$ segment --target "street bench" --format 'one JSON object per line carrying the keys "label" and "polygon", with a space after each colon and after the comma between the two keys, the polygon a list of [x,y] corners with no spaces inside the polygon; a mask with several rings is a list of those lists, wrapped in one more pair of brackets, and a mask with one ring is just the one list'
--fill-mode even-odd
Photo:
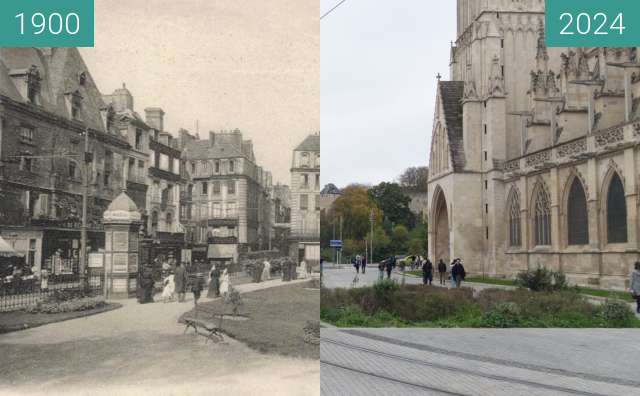
{"label": "street bench", "polygon": [[186,334],[189,329],[193,328],[196,335],[201,335],[205,337],[205,345],[210,340],[214,342],[224,341],[222,330],[222,322],[225,314],[216,314],[216,313],[209,315],[209,318],[203,317],[198,317],[197,311],[195,317],[186,317],[183,319],[185,324],[185,329],[183,334]]}

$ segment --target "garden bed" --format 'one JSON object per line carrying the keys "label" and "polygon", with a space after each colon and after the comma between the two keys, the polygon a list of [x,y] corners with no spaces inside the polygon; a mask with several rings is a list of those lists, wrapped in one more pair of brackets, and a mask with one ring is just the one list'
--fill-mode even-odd
{"label": "garden bed", "polygon": [[[320,295],[319,291],[313,292],[305,289],[307,282],[270,288],[242,294],[242,304],[239,309],[239,314],[248,317],[250,320],[224,320],[222,325],[223,331],[228,336],[245,343],[250,347],[264,353],[274,353],[283,355],[315,359],[319,359],[319,346],[305,341],[306,334],[305,329],[309,321],[318,320],[319,314]],[[214,313],[231,314],[231,306],[219,300],[198,304],[198,317],[205,317]],[[195,312],[191,311],[184,314],[181,318],[186,316],[193,317]]]}
{"label": "garden bed", "polygon": [[499,328],[518,327],[541,328],[553,327],[564,328],[617,328],[640,327],[640,320],[636,318],[628,304],[617,301],[608,301],[600,305],[591,304],[585,297],[573,290],[546,292],[534,292],[524,289],[489,289],[481,291],[475,295],[471,289],[461,289],[449,290],[442,288],[419,285],[408,285],[401,287],[391,282],[386,281],[371,287],[348,289],[322,290],[321,319],[339,327],[444,327]]}
{"label": "garden bed", "polygon": [[113,310],[121,307],[121,305],[116,303],[105,303],[104,305],[88,310],[57,313],[31,313],[24,311],[17,311],[0,313],[0,333],[5,333],[32,328],[44,325],[78,318],[97,314]]}

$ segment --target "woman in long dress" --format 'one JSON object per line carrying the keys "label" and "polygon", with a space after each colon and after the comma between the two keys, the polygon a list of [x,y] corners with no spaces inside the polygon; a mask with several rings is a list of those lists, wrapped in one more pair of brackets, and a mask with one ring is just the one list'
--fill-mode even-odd
{"label": "woman in long dress", "polygon": [[175,288],[174,274],[168,274],[163,281],[164,288],[163,289],[162,296],[163,302],[172,301],[173,301],[174,298]]}
{"label": "woman in long dress", "polygon": [[221,295],[224,296],[228,293],[229,289],[230,282],[229,277],[228,270],[225,268],[221,277],[220,288],[219,290]]}
{"label": "woman in long dress", "polygon": [[301,279],[306,279],[308,274],[307,271],[307,265],[306,261],[303,260],[300,264],[300,274],[298,278]]}
{"label": "woman in long dress", "polygon": [[215,263],[211,268],[209,275],[210,281],[208,290],[207,297],[214,298],[219,296],[220,282],[220,271],[216,268]]}
{"label": "woman in long dress", "polygon": [[270,275],[271,267],[269,261],[265,260],[263,264],[263,269],[261,277],[261,279],[263,282],[271,279]]}

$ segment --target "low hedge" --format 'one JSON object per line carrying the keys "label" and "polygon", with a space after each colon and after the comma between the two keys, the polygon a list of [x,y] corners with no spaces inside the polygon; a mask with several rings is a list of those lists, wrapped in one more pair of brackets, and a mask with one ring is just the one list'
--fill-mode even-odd
{"label": "low hedge", "polygon": [[26,312],[31,313],[44,313],[49,314],[82,311],[90,310],[103,307],[107,304],[103,297],[84,297],[57,302],[50,302],[44,301],[25,309]]}

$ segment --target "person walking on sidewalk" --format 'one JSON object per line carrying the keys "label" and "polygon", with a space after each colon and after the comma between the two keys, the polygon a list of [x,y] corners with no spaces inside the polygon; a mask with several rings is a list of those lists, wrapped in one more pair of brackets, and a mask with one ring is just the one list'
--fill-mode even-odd
{"label": "person walking on sidewalk", "polygon": [[386,260],[383,260],[379,262],[378,267],[379,273],[378,278],[380,281],[384,279],[384,275],[386,264]]}
{"label": "person walking on sidewalk", "polygon": [[396,264],[396,261],[395,256],[391,256],[387,261],[385,267],[387,275],[387,279],[390,279],[391,275],[391,273]]}
{"label": "person walking on sidewalk", "polygon": [[431,285],[433,280],[433,265],[431,261],[427,258],[424,262],[422,266],[423,280],[423,284],[428,285],[426,284]]}
{"label": "person walking on sidewalk", "polygon": [[185,302],[185,297],[187,285],[187,281],[188,279],[186,270],[184,266],[179,262],[177,262],[174,276],[175,290],[178,296],[178,302]]}
{"label": "person walking on sidewalk", "polygon": [[367,260],[366,256],[363,256],[361,262],[361,270],[362,274],[365,274],[366,270]]}
{"label": "person walking on sidewalk", "polygon": [[356,270],[357,274],[359,274],[360,266],[360,260],[361,260],[359,255],[356,256],[356,257],[352,259],[353,264]]}
{"label": "person walking on sidewalk", "polygon": [[462,282],[466,276],[466,273],[461,259],[458,259],[455,265],[453,266],[452,271],[452,279],[454,279],[456,288],[460,288],[462,283]]}
{"label": "person walking on sidewalk", "polygon": [[634,271],[630,274],[630,290],[632,295],[636,301],[637,305],[636,312],[640,314],[640,262],[636,262]]}
{"label": "person walking on sidewalk", "polygon": [[442,259],[440,259],[438,263],[438,269],[440,285],[445,285],[445,280],[447,269],[446,265]]}

